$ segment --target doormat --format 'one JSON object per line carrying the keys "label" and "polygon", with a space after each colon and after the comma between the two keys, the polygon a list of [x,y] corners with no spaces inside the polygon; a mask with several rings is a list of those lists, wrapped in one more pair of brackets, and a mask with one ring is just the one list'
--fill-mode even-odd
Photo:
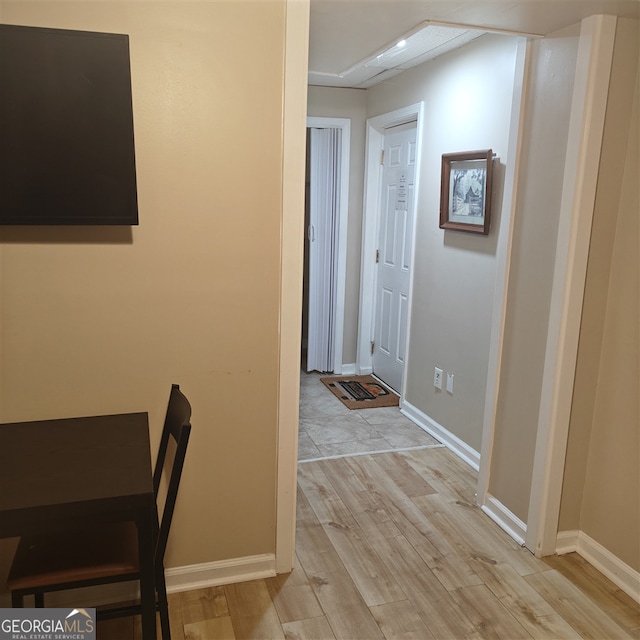
{"label": "doormat", "polygon": [[352,376],[330,377],[320,378],[326,387],[350,409],[358,409],[388,407],[399,406],[399,397],[390,389],[370,375],[363,376]]}

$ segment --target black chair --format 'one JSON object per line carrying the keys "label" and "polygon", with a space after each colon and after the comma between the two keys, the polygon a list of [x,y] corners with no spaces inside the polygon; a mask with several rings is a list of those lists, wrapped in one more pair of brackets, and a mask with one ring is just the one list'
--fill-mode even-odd
{"label": "black chair", "polygon": [[[21,538],[8,578],[7,585],[12,594],[12,607],[23,607],[23,596],[34,595],[36,607],[44,607],[44,593],[75,588],[126,581],[139,580],[137,530],[134,521],[97,524],[81,528]],[[156,609],[160,614],[163,640],[170,640],[169,618],[164,569],[164,556],[191,428],[191,405],[175,383],[172,387],[153,477],[153,483],[157,507],[162,476],[166,462],[168,479],[162,519],[158,522],[157,514],[154,534],[155,556]],[[97,610],[97,620],[140,614],[140,604]],[[166,461],[170,440],[175,441],[175,452],[171,465]]]}

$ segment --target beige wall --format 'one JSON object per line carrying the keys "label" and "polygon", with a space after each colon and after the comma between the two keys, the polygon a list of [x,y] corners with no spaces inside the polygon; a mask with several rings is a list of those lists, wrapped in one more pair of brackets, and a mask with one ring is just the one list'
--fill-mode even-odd
{"label": "beige wall", "polygon": [[308,91],[308,116],[320,117],[349,118],[351,134],[350,143],[350,170],[348,216],[348,247],[346,273],[344,335],[342,364],[351,365],[356,363],[361,255],[362,206],[363,198],[366,108],[366,90],[309,86]]}
{"label": "beige wall", "polygon": [[[406,72],[370,89],[368,93],[367,110],[370,118],[424,100],[424,125],[418,194],[414,269],[406,386],[406,398],[409,403],[476,451],[480,452],[496,270],[496,249],[502,228],[500,216],[509,138],[517,45],[516,37],[485,36],[470,44]],[[441,156],[445,153],[491,148],[496,155],[492,229],[488,237],[439,229]],[[454,375],[454,395],[433,389],[433,375],[436,366]]]}
{"label": "beige wall", "polygon": [[638,572],[640,565],[640,475],[639,347],[640,205],[637,179],[639,174],[638,51],[638,21],[619,20],[617,30],[590,250],[565,472],[559,530],[582,530]]}
{"label": "beige wall", "polygon": [[282,188],[282,115],[285,0],[222,2],[14,2],[2,0],[2,18],[7,23],[129,33],[130,39],[140,216],[140,226],[130,229],[6,228],[0,231],[1,362],[0,421],[13,421],[108,412],[149,411],[154,451],[157,445],[171,382],[179,383],[193,403],[193,429],[167,562],[169,567],[275,552],[277,390]]}

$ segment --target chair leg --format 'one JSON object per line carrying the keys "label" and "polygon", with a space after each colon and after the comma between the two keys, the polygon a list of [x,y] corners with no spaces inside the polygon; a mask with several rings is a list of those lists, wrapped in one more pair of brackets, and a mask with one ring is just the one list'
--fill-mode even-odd
{"label": "chair leg", "polygon": [[166,585],[165,581],[164,570],[160,570],[156,575],[156,589],[158,601],[158,607],[160,615],[161,631],[162,640],[171,640],[170,625],[168,606],[168,600],[166,590]]}
{"label": "chair leg", "polygon": [[164,604],[160,604],[160,614],[161,630],[161,634],[162,640],[171,640],[170,623],[169,618],[168,607],[166,603]]}
{"label": "chair leg", "polygon": [[23,608],[24,606],[23,597],[22,593],[15,591],[11,591],[12,608]]}

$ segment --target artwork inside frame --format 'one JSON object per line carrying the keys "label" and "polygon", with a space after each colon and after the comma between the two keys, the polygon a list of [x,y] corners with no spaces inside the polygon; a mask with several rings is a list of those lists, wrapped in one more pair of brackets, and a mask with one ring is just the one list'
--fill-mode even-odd
{"label": "artwork inside frame", "polygon": [[476,151],[442,154],[440,221],[439,228],[463,231],[485,235],[489,234],[490,222],[493,152],[489,149]]}

